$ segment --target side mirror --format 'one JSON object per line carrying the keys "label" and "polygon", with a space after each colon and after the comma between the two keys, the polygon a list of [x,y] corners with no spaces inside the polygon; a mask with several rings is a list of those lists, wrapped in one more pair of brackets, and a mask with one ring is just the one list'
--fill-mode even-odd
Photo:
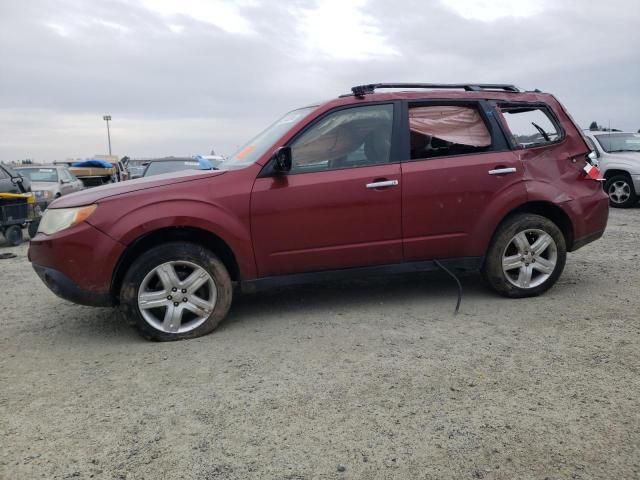
{"label": "side mirror", "polygon": [[21,176],[17,176],[15,177],[11,177],[11,180],[14,185],[20,184],[23,183],[23,179]]}
{"label": "side mirror", "polygon": [[594,151],[592,151],[588,154],[588,158],[593,161],[596,161],[599,157],[598,153]]}
{"label": "side mirror", "polygon": [[285,173],[290,171],[292,167],[292,154],[291,147],[286,146],[278,148],[274,153],[273,157],[275,161],[274,170],[278,173]]}

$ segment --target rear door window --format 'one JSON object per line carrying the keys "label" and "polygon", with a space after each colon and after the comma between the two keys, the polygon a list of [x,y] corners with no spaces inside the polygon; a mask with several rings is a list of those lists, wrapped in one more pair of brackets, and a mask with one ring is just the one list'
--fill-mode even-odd
{"label": "rear door window", "polygon": [[529,148],[541,146],[559,141],[562,137],[562,133],[556,122],[546,107],[541,106],[527,105],[501,104],[498,107],[504,118],[509,131],[507,135],[515,148]]}
{"label": "rear door window", "polygon": [[486,152],[492,150],[492,140],[491,135],[478,109],[471,106],[451,105],[431,105],[427,106],[410,106],[409,111],[410,146],[410,156],[412,160],[461,155]]}

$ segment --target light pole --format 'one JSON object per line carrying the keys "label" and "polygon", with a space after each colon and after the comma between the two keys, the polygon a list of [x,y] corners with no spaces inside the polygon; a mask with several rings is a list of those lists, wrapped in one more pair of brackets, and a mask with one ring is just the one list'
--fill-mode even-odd
{"label": "light pole", "polygon": [[109,115],[104,115],[103,118],[106,122],[107,127],[108,141],[109,154],[111,157],[111,145],[110,136],[109,121],[111,120],[111,116]]}

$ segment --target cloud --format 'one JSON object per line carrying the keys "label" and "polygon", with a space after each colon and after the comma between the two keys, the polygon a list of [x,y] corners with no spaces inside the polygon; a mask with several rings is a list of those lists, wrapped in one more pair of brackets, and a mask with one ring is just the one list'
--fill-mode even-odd
{"label": "cloud", "polygon": [[166,17],[170,18],[182,15],[198,21],[204,22],[215,26],[228,33],[241,34],[250,34],[254,33],[250,20],[243,16],[240,10],[244,7],[253,5],[253,3],[241,0],[228,1],[218,0],[141,0],[143,6],[151,11],[158,13]]}
{"label": "cloud", "polygon": [[540,13],[544,11],[546,6],[544,0],[444,0],[440,0],[442,4],[464,18],[469,20],[492,21],[508,17],[519,18],[526,18]]}
{"label": "cloud", "polygon": [[354,0],[347,2],[340,0],[326,0],[318,3],[312,8],[304,8],[299,10],[300,19],[298,32],[304,39],[304,45],[310,56],[320,53],[327,58],[340,60],[351,59],[358,60],[389,56],[399,54],[382,32],[380,23],[367,10],[367,0]]}
{"label": "cloud", "polygon": [[106,150],[104,114],[112,114],[114,153],[141,156],[219,151],[229,153],[285,111],[345,93],[352,85],[382,81],[483,82],[514,83],[526,88],[538,88],[556,94],[581,124],[588,125],[593,120],[626,129],[640,129],[640,67],[637,61],[637,47],[640,43],[640,13],[635,0],[536,2],[413,0],[355,0],[351,2],[296,0],[289,2],[243,0],[236,2],[181,0],[93,0],[89,3],[70,0],[34,0],[30,2],[0,2],[0,57],[4,69],[0,79],[0,160],[34,157],[38,160],[89,156]]}

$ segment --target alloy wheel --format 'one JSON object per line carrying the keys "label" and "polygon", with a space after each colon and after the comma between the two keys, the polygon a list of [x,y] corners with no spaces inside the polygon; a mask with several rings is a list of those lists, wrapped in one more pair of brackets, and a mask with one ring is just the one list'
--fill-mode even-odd
{"label": "alloy wheel", "polygon": [[217,291],[215,283],[212,277],[205,269],[194,263],[186,261],[171,261],[162,264],[151,270],[144,278],[138,291],[138,306],[141,314],[147,323],[157,330],[168,333],[184,333],[192,331],[204,323],[213,311],[217,300]]}
{"label": "alloy wheel", "polygon": [[622,180],[618,180],[610,184],[608,192],[609,197],[613,203],[618,204],[624,204],[630,198],[631,194],[631,187],[626,181]]}
{"label": "alloy wheel", "polygon": [[536,229],[529,229],[517,233],[506,246],[502,258],[502,269],[508,281],[517,287],[524,289],[534,288],[545,282],[554,272],[558,259],[558,252],[556,243],[551,235],[542,230]]}

